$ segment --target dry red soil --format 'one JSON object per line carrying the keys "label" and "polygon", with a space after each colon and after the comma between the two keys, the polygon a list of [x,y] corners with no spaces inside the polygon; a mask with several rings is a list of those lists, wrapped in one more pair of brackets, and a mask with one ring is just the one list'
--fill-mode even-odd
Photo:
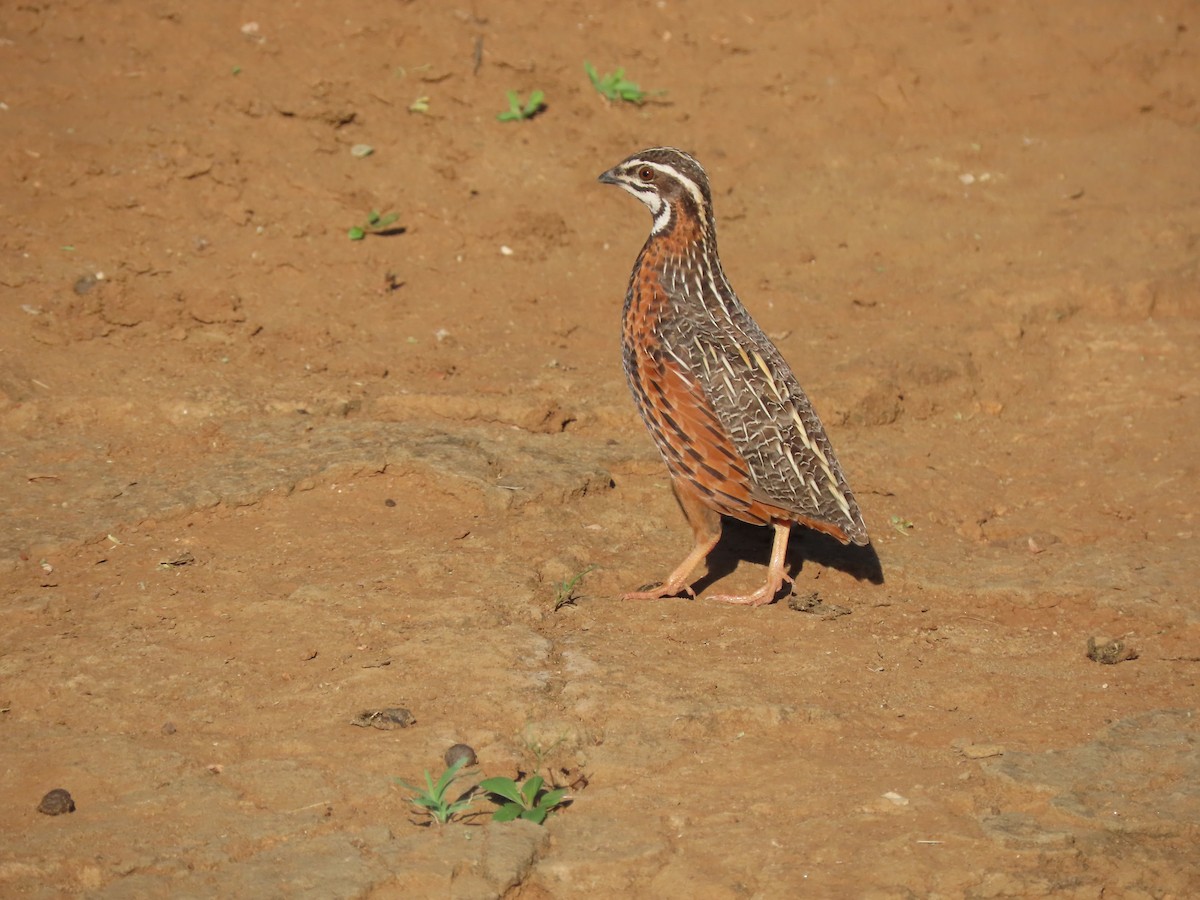
{"label": "dry red soil", "polygon": [[[1200,498],[1200,16],[1195,2],[827,3],[407,3],[66,2],[9,0],[0,10],[0,664],[0,896],[560,897],[1183,898],[1200,895],[1200,607],[1196,509]],[[594,179],[633,150],[666,143],[693,151],[711,174],[724,266],[743,300],[790,361],[829,429],[874,539],[865,553],[808,532],[793,538],[794,597],[754,610],[705,599],[761,584],[770,531],[731,527],[694,599],[622,603],[619,593],[660,578],[683,557],[691,537],[625,387],[619,359],[619,315],[629,270],[651,224],[644,208]],[[571,802],[541,825],[492,822],[482,799],[468,820],[423,828],[396,779],[419,780],[457,740],[476,748],[475,779],[537,770],[571,787]],[[642,106],[608,103],[587,82],[584,60],[660,91]],[[541,89],[549,107],[529,122],[497,122],[507,90]],[[363,709],[408,708],[409,728],[355,727]],[[398,215],[388,233],[347,239],[373,209]],[[76,811],[45,816],[38,803],[54,787],[70,791]],[[1115,665],[1088,658],[1091,637],[1124,640]]]}

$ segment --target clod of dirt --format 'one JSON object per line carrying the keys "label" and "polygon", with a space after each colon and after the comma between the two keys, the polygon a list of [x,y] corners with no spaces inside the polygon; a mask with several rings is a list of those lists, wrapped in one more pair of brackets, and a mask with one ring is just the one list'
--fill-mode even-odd
{"label": "clod of dirt", "polygon": [[814,591],[803,596],[793,595],[788,598],[788,609],[799,612],[812,613],[820,616],[823,620],[828,620],[851,614],[851,610],[847,607],[825,603],[820,597],[818,592]]}
{"label": "clod of dirt", "polygon": [[172,721],[165,721],[160,730],[163,735],[171,735],[177,733],[177,727]]}
{"label": "clod of dirt", "polygon": [[997,812],[980,818],[980,823],[988,836],[1010,847],[1046,849],[1062,849],[1070,847],[1075,843],[1075,837],[1070,831],[1045,827],[1033,817],[1018,812],[1002,813]]}
{"label": "clod of dirt", "polygon": [[590,782],[589,776],[578,766],[572,766],[570,767],[561,767],[558,771],[555,783],[564,783],[573,792],[577,792],[587,788]]}
{"label": "clod of dirt", "polygon": [[53,816],[74,812],[76,808],[73,799],[67,789],[57,788],[48,792],[42,799],[36,809],[41,813]]}
{"label": "clod of dirt", "polygon": [[73,290],[76,295],[84,295],[90,292],[97,283],[96,277],[93,274],[89,273],[80,277],[73,285]]}
{"label": "clod of dirt", "polygon": [[1087,647],[1087,657],[1096,662],[1107,665],[1114,665],[1121,662],[1138,658],[1138,652],[1123,639],[1112,639],[1105,637],[1093,636],[1088,638]]}
{"label": "clod of dirt", "polygon": [[985,759],[1003,756],[1005,751],[1002,745],[990,743],[976,743],[965,739],[953,742],[953,746],[967,759]]}
{"label": "clod of dirt", "polygon": [[396,707],[361,711],[351,719],[351,724],[361,727],[371,727],[383,730],[389,730],[405,728],[415,723],[415,718],[408,709]]}
{"label": "clod of dirt", "polygon": [[475,765],[477,761],[477,757],[473,748],[468,745],[461,743],[457,743],[448,748],[444,755],[444,762],[448,768],[463,759],[462,766],[465,767]]}

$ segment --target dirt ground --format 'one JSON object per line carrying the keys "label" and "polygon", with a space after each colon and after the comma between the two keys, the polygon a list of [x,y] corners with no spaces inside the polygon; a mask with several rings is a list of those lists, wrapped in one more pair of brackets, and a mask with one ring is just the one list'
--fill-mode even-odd
{"label": "dirt ground", "polygon": [[[276,4],[28,0],[0,8],[0,736],[0,895],[38,897],[957,897],[1181,898],[1200,895],[1200,609],[1196,511],[1200,496],[1200,10],[1194,2],[757,3],[736,14],[727,3],[307,2]],[[757,610],[692,599],[622,603],[617,595],[666,575],[691,538],[620,373],[618,320],[629,270],[651,224],[645,209],[595,176],[634,150],[665,143],[694,151],[712,177],[723,259],[733,285],[796,370],[827,425],[874,538],[865,552],[807,533],[793,540],[794,597]],[[473,819],[421,828],[395,778],[418,781],[456,740],[476,748],[479,778],[538,771],[571,786],[571,802],[541,826]],[[749,591],[762,581],[770,534],[732,526],[699,587]],[[662,92],[642,106],[607,103],[584,77],[584,60]],[[507,90],[544,90],[549,108],[528,122],[497,122]],[[393,731],[351,724],[363,709],[407,707],[416,723]],[[387,233],[347,238],[372,210],[398,215]],[[38,802],[53,787],[72,793],[74,813],[44,816]],[[1111,666],[1087,657],[1094,636],[1126,642]]]}

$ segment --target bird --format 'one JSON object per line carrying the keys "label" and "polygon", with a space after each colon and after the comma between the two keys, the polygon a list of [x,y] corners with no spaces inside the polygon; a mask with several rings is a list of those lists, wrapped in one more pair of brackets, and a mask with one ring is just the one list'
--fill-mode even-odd
{"label": "bird", "polygon": [[745,595],[719,595],[712,599],[755,607],[772,602],[789,577],[784,566],[789,537],[797,524],[830,535],[841,543],[865,546],[870,542],[862,514],[820,419],[785,359],[737,297],[726,276],[718,254],[712,196],[708,176],[694,156],[673,147],[657,147],[638,151],[599,176],[599,182],[620,187],[647,205],[654,219],[650,233],[635,261],[624,302],[621,345],[624,371],[636,406],[666,464],[674,493],[693,533],[694,545],[686,557],[660,584],[623,594],[628,601],[695,595],[688,578],[719,542],[723,516],[775,529],[766,583]]}

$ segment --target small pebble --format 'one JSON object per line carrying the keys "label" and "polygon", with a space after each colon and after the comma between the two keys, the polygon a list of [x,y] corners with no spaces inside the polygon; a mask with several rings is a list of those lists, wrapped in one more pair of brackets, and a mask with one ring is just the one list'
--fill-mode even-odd
{"label": "small pebble", "polygon": [[448,768],[460,760],[466,760],[461,764],[465,767],[475,765],[477,761],[477,757],[475,752],[471,746],[461,743],[456,743],[447,750],[444,755],[444,762]]}
{"label": "small pebble", "polygon": [[53,816],[74,812],[76,808],[73,799],[67,789],[57,788],[48,792],[41,800],[37,808],[40,813]]}
{"label": "small pebble", "polygon": [[176,725],[170,721],[166,721],[161,728],[161,733],[164,735],[171,735],[176,733],[177,729]]}

